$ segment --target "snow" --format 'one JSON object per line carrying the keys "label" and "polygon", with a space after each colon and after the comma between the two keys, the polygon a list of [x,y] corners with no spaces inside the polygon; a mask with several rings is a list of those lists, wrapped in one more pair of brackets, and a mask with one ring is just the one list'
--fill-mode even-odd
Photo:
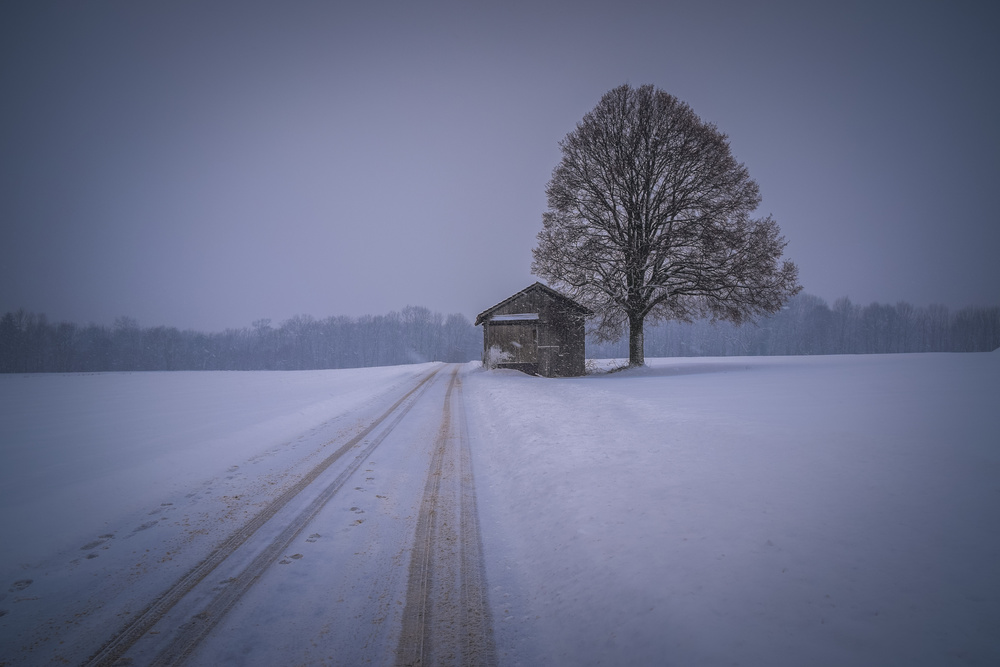
{"label": "snow", "polygon": [[539,320],[539,313],[521,313],[519,314],[496,315],[490,318],[490,321],[495,322],[518,321],[524,321]]}
{"label": "snow", "polygon": [[544,380],[509,371],[473,373],[467,391],[486,553],[496,558],[491,571],[498,641],[509,664],[887,665],[998,664],[1000,653],[1000,383],[1000,354],[650,360],[646,368],[576,379]]}
{"label": "snow", "polygon": [[122,523],[138,509],[154,508],[238,466],[267,457],[267,468],[276,470],[297,458],[290,443],[310,429],[360,406],[428,365],[349,370],[301,372],[180,372],[0,375],[0,524],[5,532],[0,544],[0,573],[34,564],[65,545],[92,540],[95,533]]}
{"label": "snow", "polygon": [[[923,665],[1000,663],[1000,375],[1000,353],[857,356],[651,359],[647,367],[610,373],[616,362],[592,364],[600,370],[582,379],[541,379],[513,371],[466,368],[464,391],[497,645],[502,664],[612,664]],[[384,368],[311,372],[178,373],[0,376],[0,612],[0,662],[20,648],[28,605],[53,604],[91,595],[86,583],[131,567],[118,585],[128,600],[142,601],[191,564],[180,545],[208,545],[238,518],[225,499],[245,494],[264,502],[308,464],[319,444],[354,424],[354,414],[391,401],[430,364]],[[144,529],[160,516],[182,516],[191,527]],[[235,629],[231,641],[252,643]]]}

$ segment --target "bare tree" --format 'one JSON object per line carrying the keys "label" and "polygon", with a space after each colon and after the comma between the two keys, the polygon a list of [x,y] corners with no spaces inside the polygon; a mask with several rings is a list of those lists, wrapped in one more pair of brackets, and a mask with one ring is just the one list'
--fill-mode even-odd
{"label": "bare tree", "polygon": [[726,135],[696,116],[688,105],[649,84],[635,89],[626,84],[608,92],[561,143],[562,157],[547,187],[548,208],[533,256],[532,270],[592,309],[599,317],[596,333],[600,340],[614,340],[628,325],[630,366],[644,364],[643,327],[647,318],[689,321],[702,316],[739,323],[776,310],[799,289],[796,265],[779,259],[786,244],[774,219],[749,217],[761,201],[758,186],[731,154]]}

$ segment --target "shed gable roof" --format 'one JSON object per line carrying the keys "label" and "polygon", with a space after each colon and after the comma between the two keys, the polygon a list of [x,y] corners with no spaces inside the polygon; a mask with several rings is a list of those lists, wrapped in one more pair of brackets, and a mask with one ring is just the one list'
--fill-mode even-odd
{"label": "shed gable roof", "polygon": [[490,314],[501,308],[519,297],[532,291],[539,291],[547,296],[563,302],[568,307],[576,310],[582,314],[587,315],[593,314],[591,310],[570,298],[539,282],[535,283],[507,298],[479,314],[475,321],[475,325],[479,325],[488,319]]}

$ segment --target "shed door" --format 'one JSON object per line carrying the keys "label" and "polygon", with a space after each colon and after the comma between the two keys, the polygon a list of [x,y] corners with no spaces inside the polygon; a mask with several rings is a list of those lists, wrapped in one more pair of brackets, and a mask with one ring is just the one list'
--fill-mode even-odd
{"label": "shed door", "polygon": [[537,349],[538,357],[538,374],[547,377],[552,377],[555,373],[557,365],[557,361],[559,352],[559,346],[555,345],[539,345]]}
{"label": "shed door", "polygon": [[499,324],[494,323],[489,328],[489,341],[488,346],[497,346],[503,351],[511,354],[510,363],[537,363],[537,329],[534,323],[511,322],[504,322]]}
{"label": "shed door", "polygon": [[503,348],[512,352],[513,357],[512,361],[519,363],[535,363],[537,358],[537,329],[533,322],[529,324],[521,324],[509,325],[505,328],[509,333],[509,338],[510,346]]}

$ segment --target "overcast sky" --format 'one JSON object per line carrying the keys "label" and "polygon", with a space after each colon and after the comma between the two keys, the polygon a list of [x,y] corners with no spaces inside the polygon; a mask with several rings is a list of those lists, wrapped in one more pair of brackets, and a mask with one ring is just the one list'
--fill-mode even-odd
{"label": "overcast sky", "polygon": [[827,299],[961,305],[1000,303],[1000,229],[996,201],[1000,186],[1000,46],[997,3],[983,2],[540,2],[67,2],[27,1],[0,4],[0,248],[0,313],[23,307],[58,321],[109,323],[122,314],[155,325],[215,331],[265,318],[377,314],[415,304],[470,317],[534,281],[529,268],[550,174],[560,158],[558,143],[608,90],[623,83],[653,84],[680,98],[729,136],[733,152],[762,187],[761,215],[774,214],[788,242],[786,256],[798,263],[804,290]]}

